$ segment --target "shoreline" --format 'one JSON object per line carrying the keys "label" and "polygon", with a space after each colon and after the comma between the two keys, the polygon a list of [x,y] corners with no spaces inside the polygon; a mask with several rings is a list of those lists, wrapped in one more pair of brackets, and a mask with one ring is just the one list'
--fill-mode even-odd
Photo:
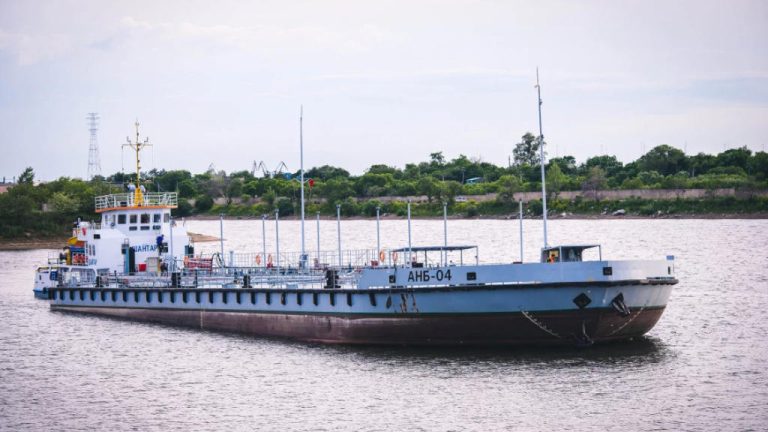
{"label": "shoreline", "polygon": [[[631,215],[615,216],[608,214],[568,214],[564,216],[560,214],[553,214],[548,216],[548,220],[566,219],[577,220],[605,220],[640,219],[656,220],[673,219],[694,220],[699,219],[704,220],[727,219],[768,219],[768,213],[758,212],[756,213],[719,213],[685,214],[641,215]],[[518,219],[517,213],[505,215],[491,215],[471,217],[461,216],[448,216],[448,220],[501,220]],[[193,215],[182,219],[192,221],[212,221],[219,220],[220,216],[212,215]],[[261,220],[261,216],[230,216],[224,215],[223,220]],[[443,216],[412,216],[411,220],[442,220]],[[408,218],[395,215],[381,214],[380,220],[405,220]],[[376,220],[375,217],[356,216],[348,217],[342,216],[340,220]],[[281,216],[280,221],[298,221],[301,217],[295,216]],[[542,220],[539,216],[534,217],[524,216],[524,220]],[[320,220],[337,220],[332,216],[321,216]],[[314,221],[315,217],[304,219],[308,221]],[[274,220],[272,217],[267,220]]]}
{"label": "shoreline", "polygon": [[[548,220],[732,220],[740,219],[747,220],[768,219],[768,213],[712,213],[710,214],[673,214],[644,216],[640,215],[632,215],[616,216],[604,214],[568,214],[564,216],[560,214],[549,216]],[[62,249],[70,236],[62,236],[60,237],[35,237],[12,239],[0,239],[0,251],[19,251],[39,249]],[[502,216],[479,216],[471,218],[460,216],[449,216],[448,220],[508,220],[517,219],[517,214]],[[188,233],[197,242],[219,241],[217,237],[193,233]],[[194,221],[213,221],[218,220],[219,216],[209,215],[197,215],[183,219]],[[224,220],[230,221],[235,220],[249,220],[256,221],[262,218],[257,216],[225,216]],[[341,218],[346,221],[355,220],[375,220],[375,217],[354,216]],[[404,220],[407,218],[394,215],[383,215],[380,220]],[[411,217],[415,220],[442,220],[442,217]],[[284,221],[298,221],[299,217],[291,216],[280,218]],[[337,218],[321,216],[321,220],[332,221]],[[541,217],[524,217],[525,220],[541,220]]]}

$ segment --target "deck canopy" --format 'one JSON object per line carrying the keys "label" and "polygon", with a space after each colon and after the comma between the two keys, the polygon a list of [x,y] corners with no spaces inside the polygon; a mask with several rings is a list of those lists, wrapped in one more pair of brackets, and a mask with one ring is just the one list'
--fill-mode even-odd
{"label": "deck canopy", "polygon": [[[451,265],[454,263],[449,260],[449,252],[459,252],[458,260],[460,264],[464,264],[464,250],[474,250],[475,261],[478,262],[477,252],[478,248],[476,245],[454,245],[452,246],[420,246],[404,247],[392,250],[391,253],[395,255],[398,253],[406,254],[406,262],[413,267],[422,267],[426,265],[430,265],[430,254],[434,259],[434,252],[439,252],[439,260],[434,261],[442,265]],[[417,259],[418,253],[423,253],[421,262]]]}
{"label": "deck canopy", "polygon": [[598,244],[578,244],[574,245],[562,245],[542,248],[541,257],[541,263],[568,262],[578,262],[582,261],[583,251],[592,248],[598,248],[599,260],[602,260],[601,246]]}
{"label": "deck canopy", "polygon": [[477,248],[477,246],[473,245],[462,245],[458,246],[425,246],[405,247],[391,250],[394,252],[405,252],[409,251],[414,252],[422,252],[445,251],[460,251]]}

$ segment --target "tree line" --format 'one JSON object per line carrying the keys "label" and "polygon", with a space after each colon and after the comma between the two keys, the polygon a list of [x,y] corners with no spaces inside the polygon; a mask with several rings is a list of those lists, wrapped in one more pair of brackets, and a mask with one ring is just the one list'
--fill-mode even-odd
{"label": "tree line", "polygon": [[[500,166],[462,155],[448,161],[441,152],[430,153],[427,161],[407,164],[402,168],[379,164],[372,165],[361,175],[353,175],[343,168],[326,165],[312,168],[305,172],[306,187],[307,209],[310,213],[335,214],[338,203],[344,216],[374,216],[378,206],[383,213],[404,215],[406,203],[386,197],[425,196],[427,202],[416,207],[415,215],[439,215],[445,201],[452,212],[472,216],[479,214],[512,212],[517,208],[513,197],[516,192],[540,191],[540,139],[527,132],[514,147],[513,158],[509,166]],[[702,153],[689,155],[670,145],[658,145],[636,160],[625,164],[612,155],[594,156],[579,164],[573,156],[548,158],[545,167],[548,193],[554,201],[560,191],[582,190],[586,192],[607,189],[648,189],[715,188],[768,189],[768,153],[751,151],[745,147],[729,149],[715,155]],[[299,172],[262,175],[246,170],[228,172],[211,170],[196,175],[186,170],[152,170],[142,174],[143,185],[150,191],[177,191],[180,198],[176,216],[200,214],[259,215],[273,213],[276,208],[283,217],[297,214],[300,194]],[[93,196],[124,191],[136,174],[120,173],[87,181],[64,178],[34,186],[34,171],[29,168],[20,175],[18,184],[0,196],[0,237],[17,237],[26,234],[55,232],[78,217],[95,218]],[[462,196],[496,193],[495,199],[486,204],[467,202]],[[535,215],[538,207],[533,202],[528,210]]]}

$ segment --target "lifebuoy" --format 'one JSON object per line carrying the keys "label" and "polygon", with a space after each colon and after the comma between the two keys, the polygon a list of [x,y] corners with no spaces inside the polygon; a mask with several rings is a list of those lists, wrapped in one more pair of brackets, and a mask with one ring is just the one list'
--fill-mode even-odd
{"label": "lifebuoy", "polygon": [[258,253],[255,258],[255,261],[257,265],[260,265],[261,263],[261,257]]}
{"label": "lifebuoy", "polygon": [[392,254],[392,258],[393,262],[397,262],[398,258],[398,253],[395,251],[393,251]]}
{"label": "lifebuoy", "polygon": [[384,249],[382,249],[379,253],[379,258],[380,262],[384,262],[386,258],[386,253]]}

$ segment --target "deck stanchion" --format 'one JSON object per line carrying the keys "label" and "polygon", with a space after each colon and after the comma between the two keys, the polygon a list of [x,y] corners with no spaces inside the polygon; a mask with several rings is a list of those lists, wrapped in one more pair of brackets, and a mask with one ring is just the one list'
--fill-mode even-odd
{"label": "deck stanchion", "polygon": [[224,246],[223,225],[223,218],[224,214],[220,212],[220,254],[222,266],[225,266],[224,259]]}
{"label": "deck stanchion", "polygon": [[380,254],[381,249],[380,238],[380,208],[378,205],[376,208],[376,225],[377,241],[376,254]]}
{"label": "deck stanchion", "polygon": [[443,202],[444,229],[444,247],[445,249],[441,255],[441,257],[443,260],[443,265],[447,265],[447,248],[448,244],[447,233],[447,202]]}
{"label": "deck stanchion", "polygon": [[176,266],[174,251],[173,238],[173,229],[174,221],[172,215],[169,220],[169,233],[170,237],[169,244],[171,260],[172,261],[170,266],[171,272],[175,272]]}
{"label": "deck stanchion", "polygon": [[263,256],[262,257],[264,266],[266,269],[267,264],[266,243],[266,236],[265,231],[266,233],[265,222],[267,215],[263,213],[262,218],[262,252]]}
{"label": "deck stanchion", "polygon": [[412,256],[412,244],[411,239],[412,241],[411,230],[411,204],[409,199],[407,206],[407,215],[408,237],[408,248],[407,263],[409,266],[412,260],[411,254]]}
{"label": "deck stanchion", "polygon": [[524,257],[523,250],[523,207],[522,200],[519,200],[519,227],[520,255],[520,262],[522,263],[524,262],[523,255]]}
{"label": "deck stanchion", "polygon": [[341,248],[341,242],[340,219],[340,211],[341,205],[337,203],[336,207],[337,211],[337,238],[339,267],[342,267],[343,265],[342,253]]}
{"label": "deck stanchion", "polygon": [[279,209],[276,209],[275,212],[276,234],[276,268],[279,276],[280,265],[280,261],[279,238]]}
{"label": "deck stanchion", "polygon": [[317,212],[316,214],[317,242],[317,262],[319,266],[320,260],[320,212]]}

